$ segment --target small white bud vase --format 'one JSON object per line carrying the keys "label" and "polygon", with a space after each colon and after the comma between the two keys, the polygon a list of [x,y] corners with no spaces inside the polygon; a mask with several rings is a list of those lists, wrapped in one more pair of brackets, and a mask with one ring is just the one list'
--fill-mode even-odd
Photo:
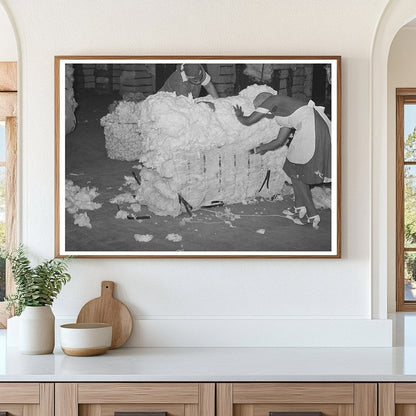
{"label": "small white bud vase", "polygon": [[19,352],[26,354],[48,354],[53,352],[55,339],[55,318],[50,306],[26,306],[21,315],[19,321]]}

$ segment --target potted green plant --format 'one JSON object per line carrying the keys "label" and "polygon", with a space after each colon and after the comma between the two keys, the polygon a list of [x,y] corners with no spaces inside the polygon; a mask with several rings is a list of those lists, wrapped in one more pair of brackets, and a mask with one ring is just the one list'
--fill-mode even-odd
{"label": "potted green plant", "polygon": [[63,287],[70,279],[68,271],[68,258],[46,260],[36,266],[32,266],[23,246],[19,246],[16,250],[5,254],[6,258],[10,261],[11,268],[16,286],[16,292],[5,297],[9,309],[14,309],[15,315],[19,316],[19,351],[27,354],[44,354],[51,353],[54,348],[55,319],[51,307],[53,302]]}

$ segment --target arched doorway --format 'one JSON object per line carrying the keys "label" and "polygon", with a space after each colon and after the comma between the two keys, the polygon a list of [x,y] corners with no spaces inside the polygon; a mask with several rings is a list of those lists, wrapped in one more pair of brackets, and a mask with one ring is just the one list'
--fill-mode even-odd
{"label": "arched doorway", "polygon": [[416,17],[416,5],[414,0],[399,0],[388,4],[380,20],[374,39],[371,58],[371,83],[370,87],[371,101],[371,118],[372,156],[371,160],[372,176],[372,193],[371,197],[372,211],[371,261],[372,275],[372,317],[378,319],[387,319],[387,298],[392,289],[391,280],[392,267],[395,263],[395,250],[392,246],[392,239],[394,244],[395,235],[391,235],[392,231],[391,222],[395,218],[394,203],[392,208],[391,197],[394,185],[389,164],[388,150],[390,138],[388,134],[389,107],[388,102],[388,60],[390,47],[399,29]]}
{"label": "arched doorway", "polygon": [[0,0],[0,36],[1,40],[0,47],[0,61],[18,61],[18,49],[17,42],[13,25],[11,21],[5,5],[4,4],[3,0]]}

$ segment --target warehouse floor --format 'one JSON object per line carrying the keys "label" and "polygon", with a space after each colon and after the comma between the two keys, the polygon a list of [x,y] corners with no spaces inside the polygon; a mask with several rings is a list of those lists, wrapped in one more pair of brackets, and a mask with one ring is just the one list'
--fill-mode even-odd
{"label": "warehouse floor", "polygon": [[[138,163],[107,159],[103,129],[100,125],[100,119],[108,113],[108,105],[120,97],[116,96],[85,94],[76,97],[79,104],[76,113],[78,127],[66,138],[66,177],[81,187],[96,187],[99,195],[93,202],[103,203],[101,208],[88,212],[91,222],[92,228],[74,226],[72,215],[67,213],[65,227],[66,250],[79,252],[88,251],[120,252],[172,251],[214,251],[250,251],[267,252],[329,251],[331,247],[331,210],[320,210],[321,221],[319,230],[314,230],[310,224],[301,226],[284,217],[281,211],[294,205],[291,197],[287,196],[281,201],[269,201],[259,198],[247,204],[238,204],[194,211],[192,218],[185,212],[177,218],[157,216],[144,207],[135,217],[150,216],[146,219],[115,219],[118,207],[109,201],[121,192],[125,176],[132,176],[132,167]],[[153,237],[149,242],[136,241],[146,235]]]}

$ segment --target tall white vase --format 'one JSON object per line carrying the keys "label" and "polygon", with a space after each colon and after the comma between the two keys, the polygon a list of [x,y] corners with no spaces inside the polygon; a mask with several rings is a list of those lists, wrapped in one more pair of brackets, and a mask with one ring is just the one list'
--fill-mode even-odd
{"label": "tall white vase", "polygon": [[55,318],[50,306],[26,306],[21,315],[19,321],[19,351],[24,354],[48,354],[53,352],[55,336]]}

